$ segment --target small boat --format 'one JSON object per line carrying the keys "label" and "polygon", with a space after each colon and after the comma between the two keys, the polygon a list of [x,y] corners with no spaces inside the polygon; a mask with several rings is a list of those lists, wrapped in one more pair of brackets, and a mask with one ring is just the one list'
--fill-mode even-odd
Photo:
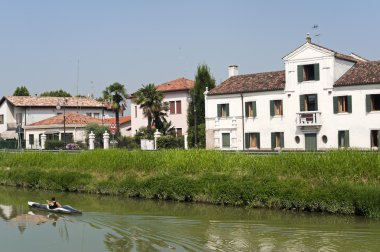
{"label": "small boat", "polygon": [[41,204],[36,202],[32,202],[28,201],[28,203],[29,207],[34,208],[41,210],[58,213],[69,214],[82,214],[82,212],[68,205],[66,205],[52,209],[49,208],[48,204]]}

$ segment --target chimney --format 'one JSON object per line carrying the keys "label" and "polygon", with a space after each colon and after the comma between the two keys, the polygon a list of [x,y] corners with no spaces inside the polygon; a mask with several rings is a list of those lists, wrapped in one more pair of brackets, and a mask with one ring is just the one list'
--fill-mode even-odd
{"label": "chimney", "polygon": [[236,65],[231,65],[229,66],[228,67],[228,76],[229,78],[234,76],[239,75],[238,68],[238,66]]}
{"label": "chimney", "polygon": [[307,33],[306,40],[307,43],[311,43],[311,38],[309,33]]}

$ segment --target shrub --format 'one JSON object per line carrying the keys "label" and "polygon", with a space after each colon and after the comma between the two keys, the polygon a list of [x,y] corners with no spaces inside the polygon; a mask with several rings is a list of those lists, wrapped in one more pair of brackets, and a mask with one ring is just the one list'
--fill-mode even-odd
{"label": "shrub", "polygon": [[158,149],[175,149],[184,148],[184,139],[185,138],[181,137],[163,136],[157,139],[157,145]]}
{"label": "shrub", "polygon": [[139,149],[140,147],[139,143],[137,141],[136,143],[136,138],[132,137],[120,137],[116,140],[118,140],[118,147],[120,148],[135,149]]}
{"label": "shrub", "polygon": [[45,149],[50,150],[55,150],[64,149],[64,143],[63,141],[55,140],[50,140],[46,141],[45,145]]}

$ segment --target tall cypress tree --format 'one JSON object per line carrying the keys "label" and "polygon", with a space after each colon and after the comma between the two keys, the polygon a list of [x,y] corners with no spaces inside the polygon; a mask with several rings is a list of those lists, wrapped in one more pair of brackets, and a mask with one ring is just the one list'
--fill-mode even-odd
{"label": "tall cypress tree", "polygon": [[[195,81],[194,88],[190,92],[192,100],[189,105],[188,111],[188,115],[187,119],[189,130],[188,129],[189,141],[189,146],[194,147],[195,140],[194,127],[195,123],[194,116],[196,116],[197,132],[197,147],[205,147],[205,125],[205,104],[204,93],[206,90],[206,86],[210,90],[215,87],[215,78],[211,75],[209,67],[205,64],[202,64],[197,67],[197,72],[195,77]],[[194,114],[194,106],[196,111]]]}

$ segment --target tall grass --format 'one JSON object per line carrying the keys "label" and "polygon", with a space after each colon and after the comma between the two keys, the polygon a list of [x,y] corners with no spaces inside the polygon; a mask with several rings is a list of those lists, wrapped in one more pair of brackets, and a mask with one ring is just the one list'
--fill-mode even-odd
{"label": "tall grass", "polygon": [[107,194],[119,194],[138,197],[237,205],[251,207],[261,207],[362,215],[376,218],[380,218],[380,155],[375,152],[345,151],[334,151],[326,153],[286,153],[278,155],[251,155],[200,150],[183,151],[179,150],[167,150],[152,152],[113,150],[85,152],[79,154],[65,153],[0,153],[0,184],[35,188]]}

